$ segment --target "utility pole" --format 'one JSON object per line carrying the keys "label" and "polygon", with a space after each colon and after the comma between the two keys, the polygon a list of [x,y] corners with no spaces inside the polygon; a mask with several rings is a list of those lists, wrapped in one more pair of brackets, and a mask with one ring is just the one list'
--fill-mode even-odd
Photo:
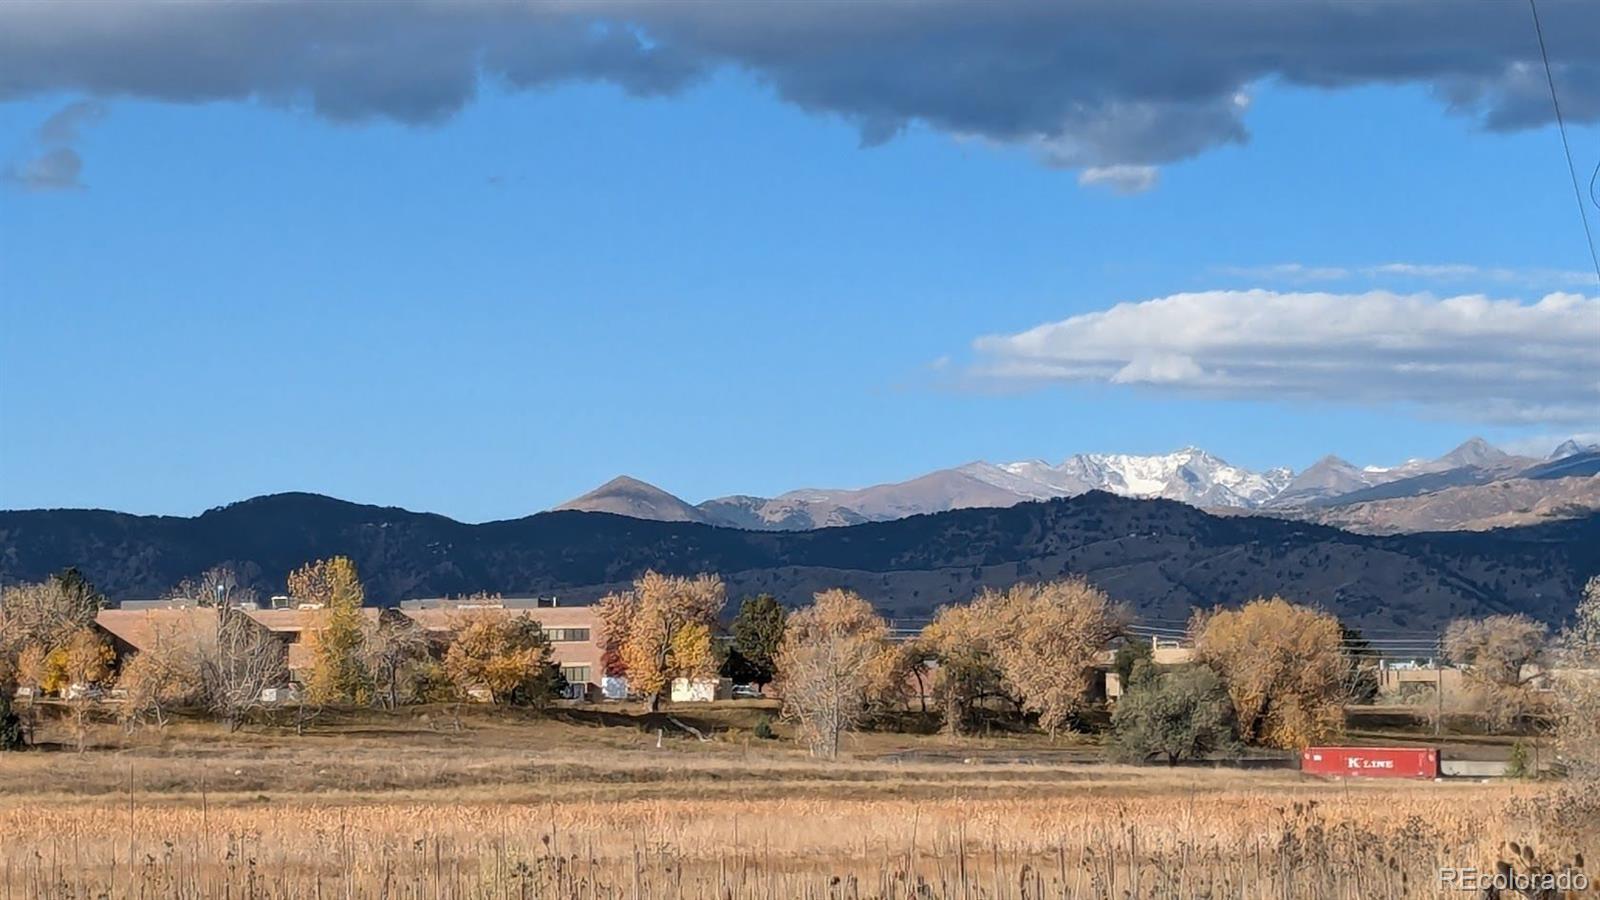
{"label": "utility pole", "polygon": [[1434,733],[1437,738],[1442,735],[1443,701],[1443,648],[1441,635],[1438,645],[1434,662],[1436,673],[1436,713],[1434,727]]}

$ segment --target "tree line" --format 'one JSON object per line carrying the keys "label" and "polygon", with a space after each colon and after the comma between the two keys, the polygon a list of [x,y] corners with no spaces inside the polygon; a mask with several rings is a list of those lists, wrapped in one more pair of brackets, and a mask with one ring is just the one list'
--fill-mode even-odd
{"label": "tree line", "polygon": [[[1370,646],[1328,612],[1275,596],[1195,613],[1187,626],[1192,658],[1182,665],[1157,665],[1146,642],[1128,636],[1129,612],[1083,578],[1019,584],[946,607],[911,640],[897,640],[867,598],[840,588],[821,592],[792,612],[768,595],[745,598],[725,629],[726,586],[717,575],[674,576],[648,571],[627,588],[600,599],[595,608],[603,671],[655,711],[675,680],[724,677],[773,687],[797,739],[817,756],[837,756],[844,735],[912,712],[934,718],[948,734],[970,733],[999,721],[1054,734],[1093,729],[1104,654],[1120,642],[1113,665],[1122,694],[1112,706],[1105,746],[1118,759],[1173,762],[1254,746],[1287,749],[1336,740],[1343,731],[1346,705],[1375,691]],[[101,687],[115,686],[122,696],[118,714],[129,726],[162,725],[176,708],[205,710],[236,729],[264,705],[263,690],[288,683],[285,644],[240,611],[257,598],[231,571],[220,567],[174,589],[173,595],[214,605],[217,626],[195,632],[164,625],[113,674],[113,654],[93,622],[105,599],[75,570],[0,591],[0,745],[17,745],[26,726],[11,706],[16,687],[63,697],[80,727]],[[447,636],[431,635],[406,617],[375,615],[366,603],[356,566],[346,557],[308,562],[286,576],[291,597],[320,611],[307,635],[309,661],[296,723],[325,704],[387,707],[472,698],[541,709],[566,688],[544,631],[529,614],[506,615],[469,607],[494,605],[490,594],[467,597]],[[1534,690],[1529,672],[1556,661],[1578,667],[1600,668],[1600,579],[1590,580],[1572,626],[1552,639],[1545,625],[1519,615],[1452,622],[1439,649],[1459,666],[1486,721],[1498,727],[1536,714],[1556,723],[1568,755],[1596,747],[1597,691],[1593,681],[1551,695]]]}
{"label": "tree line", "polygon": [[[293,703],[280,704],[269,697],[273,689],[289,690],[288,645],[245,612],[256,605],[256,594],[225,567],[214,569],[175,588],[169,596],[198,604],[192,615],[152,617],[141,647],[114,670],[114,650],[94,621],[107,600],[72,568],[41,582],[9,586],[0,592],[0,749],[21,746],[33,722],[14,709],[19,687],[28,698],[53,695],[65,702],[81,747],[88,719],[110,691],[117,695],[116,713],[127,727],[164,727],[175,710],[209,713],[233,731],[268,708],[287,707],[301,729],[325,705],[368,705],[392,709],[403,704],[480,697],[496,702],[542,708],[566,687],[542,628],[528,615],[502,616],[467,608],[455,617],[448,638],[436,638],[405,617],[370,614],[355,565],[346,557],[335,557],[306,564],[287,575],[290,594],[313,620],[304,633],[310,662]],[[37,712],[31,698],[22,712]]]}

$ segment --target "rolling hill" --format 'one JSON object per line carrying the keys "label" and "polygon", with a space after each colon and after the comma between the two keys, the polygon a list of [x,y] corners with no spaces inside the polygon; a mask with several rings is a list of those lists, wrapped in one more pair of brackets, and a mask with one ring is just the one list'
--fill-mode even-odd
{"label": "rolling hill", "polygon": [[0,574],[8,581],[38,579],[66,565],[77,565],[113,598],[150,597],[216,563],[232,563],[266,593],[281,592],[285,572],[309,559],[343,553],[357,561],[373,602],[483,590],[517,593],[555,593],[575,602],[593,598],[650,568],[671,572],[720,571],[734,595],[765,590],[794,605],[825,586],[853,587],[892,615],[918,617],[985,587],[1081,573],[1143,615],[1181,619],[1193,609],[1274,593],[1321,604],[1367,627],[1428,630],[1457,615],[1521,611],[1555,622],[1569,613],[1584,579],[1600,570],[1600,515],[1498,531],[1372,536],[1264,516],[1219,516],[1173,501],[1128,499],[1094,491],[1074,498],[974,509],[802,532],[750,531],[566,510],[477,525],[395,508],[360,505],[312,494],[280,494],[243,501],[192,518],[140,516],[101,510],[0,511]]}

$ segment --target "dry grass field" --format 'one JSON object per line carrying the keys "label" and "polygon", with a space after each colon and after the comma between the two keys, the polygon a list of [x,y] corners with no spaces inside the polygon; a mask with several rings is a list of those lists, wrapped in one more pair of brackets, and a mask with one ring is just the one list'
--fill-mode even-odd
{"label": "dry grass field", "polygon": [[[1040,738],[951,741],[942,737],[877,734],[858,739],[846,761],[813,762],[784,742],[752,740],[743,730],[721,731],[702,741],[687,732],[575,717],[552,721],[472,709],[456,730],[454,716],[436,708],[395,716],[326,717],[304,736],[287,729],[253,729],[230,735],[208,724],[176,722],[163,732],[124,733],[109,724],[96,730],[91,750],[28,752],[0,759],[0,872],[5,897],[279,897],[810,898],[1371,898],[1439,896],[1434,875],[1441,865],[1493,866],[1507,839],[1533,840],[1541,858],[1560,848],[1512,808],[1537,804],[1543,788],[1516,784],[1327,783],[1292,772],[1115,767],[1090,762],[1094,749]],[[684,723],[709,733],[718,727],[715,712]]]}

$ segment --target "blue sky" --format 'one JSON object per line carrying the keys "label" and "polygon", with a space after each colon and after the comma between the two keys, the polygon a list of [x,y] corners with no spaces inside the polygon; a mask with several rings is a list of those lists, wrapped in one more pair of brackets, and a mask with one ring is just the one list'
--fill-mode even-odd
{"label": "blue sky", "polygon": [[[1531,304],[1550,291],[1598,293],[1575,279],[1590,265],[1554,128],[1487,132],[1416,84],[1321,90],[1265,81],[1251,86],[1247,139],[1161,165],[1156,186],[1131,196],[1077,183],[1080,168],[1053,168],[1024,146],[917,125],[874,147],[843,117],[782,102],[761,78],[726,68],[669,97],[635,97],[607,84],[568,84],[519,93],[488,85],[460,112],[428,124],[331,121],[293,103],[226,99],[200,103],[106,95],[103,115],[75,136],[81,186],[45,191],[0,184],[0,507],[87,506],[181,515],[268,491],[305,490],[482,520],[529,514],[626,472],[689,498],[893,481],[973,459],[1059,458],[1078,451],[1160,452],[1195,443],[1239,465],[1304,467],[1330,451],[1364,464],[1439,454],[1472,434],[1522,444],[1597,429],[1580,414],[1520,420],[1459,403],[1362,390],[1288,394],[1117,383],[1109,379],[991,379],[973,341],[1184,292],[1240,290],[1486,294]],[[0,160],[27,161],[43,121],[92,92],[39,91],[0,104]],[[1389,263],[1505,268],[1513,273],[1421,277],[1362,270]],[[1570,134],[1584,172],[1600,158],[1600,129],[1579,123]],[[1346,270],[1309,277],[1269,267],[1293,263]]]}

